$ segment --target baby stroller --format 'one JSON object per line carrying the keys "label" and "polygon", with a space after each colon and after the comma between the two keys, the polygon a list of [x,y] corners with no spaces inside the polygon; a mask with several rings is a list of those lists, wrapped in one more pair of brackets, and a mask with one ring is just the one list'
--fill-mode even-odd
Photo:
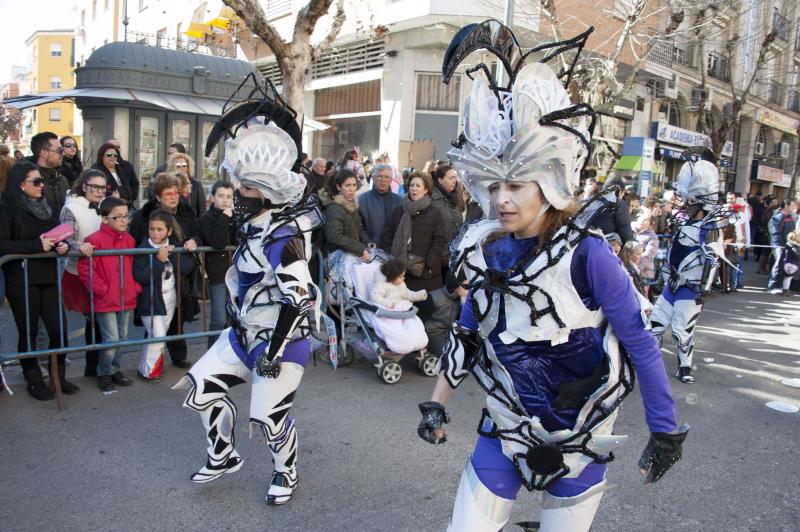
{"label": "baby stroller", "polygon": [[413,352],[418,368],[427,376],[435,376],[439,357],[426,351],[427,338],[424,334],[424,325],[420,324],[423,335],[405,333],[392,338],[394,345],[399,340],[406,348],[394,347],[390,356],[387,349],[386,324],[394,324],[402,329],[403,324],[413,327],[409,319],[416,317],[417,309],[413,307],[406,311],[388,310],[370,302],[369,297],[375,282],[383,277],[378,268],[389,256],[377,249],[369,263],[363,263],[359,257],[339,251],[333,252],[328,258],[328,282],[326,286],[326,296],[329,312],[339,320],[339,344],[338,349],[339,365],[350,365],[358,354],[373,362],[379,376],[386,384],[395,384],[400,380],[403,371],[399,361]]}

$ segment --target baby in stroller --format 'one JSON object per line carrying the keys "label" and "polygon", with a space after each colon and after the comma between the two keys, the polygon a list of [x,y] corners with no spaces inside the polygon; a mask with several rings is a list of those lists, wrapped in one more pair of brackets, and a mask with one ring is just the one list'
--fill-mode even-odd
{"label": "baby in stroller", "polygon": [[[352,255],[335,251],[328,258],[328,311],[340,322],[339,361],[345,365],[352,360],[356,352],[375,363],[379,377],[389,385],[399,381],[403,371],[398,361],[407,354],[414,353],[418,366],[426,376],[435,376],[438,357],[426,351],[428,340],[423,323],[417,316],[411,301],[423,300],[428,296],[424,291],[410,292],[402,281],[406,266],[379,250],[371,252],[371,260],[365,261]],[[382,269],[388,263],[389,278],[400,282],[396,285],[386,281]],[[376,301],[372,296],[373,292],[378,296]]]}
{"label": "baby in stroller", "polygon": [[[426,300],[428,295],[425,290],[413,291],[409,290],[404,282],[406,270],[405,264],[395,259],[391,259],[380,266],[380,271],[387,280],[377,282],[371,290],[371,299],[372,303],[390,310],[407,311],[413,307],[413,302]],[[424,349],[428,343],[428,338],[422,320],[416,315],[401,320],[385,318],[378,315],[373,319],[373,325],[379,337],[386,342],[390,351],[402,353]]]}

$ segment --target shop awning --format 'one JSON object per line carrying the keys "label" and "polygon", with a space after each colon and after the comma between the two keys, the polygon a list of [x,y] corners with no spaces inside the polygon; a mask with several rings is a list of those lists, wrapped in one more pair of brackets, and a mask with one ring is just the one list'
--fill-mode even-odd
{"label": "shop awning", "polygon": [[615,170],[626,171],[632,171],[636,172],[640,171],[641,167],[641,156],[622,156],[615,166]]}

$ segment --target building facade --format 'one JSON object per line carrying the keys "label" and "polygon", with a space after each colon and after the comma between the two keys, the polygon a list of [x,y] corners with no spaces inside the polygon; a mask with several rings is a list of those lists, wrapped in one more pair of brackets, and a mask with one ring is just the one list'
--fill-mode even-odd
{"label": "building facade", "polygon": [[[30,58],[30,68],[27,75],[30,91],[38,94],[74,88],[74,31],[70,29],[63,30],[42,30],[34,32],[26,41]],[[74,105],[70,102],[56,102],[33,109],[25,116],[24,135],[26,139],[39,132],[50,131],[60,136],[74,134]]]}

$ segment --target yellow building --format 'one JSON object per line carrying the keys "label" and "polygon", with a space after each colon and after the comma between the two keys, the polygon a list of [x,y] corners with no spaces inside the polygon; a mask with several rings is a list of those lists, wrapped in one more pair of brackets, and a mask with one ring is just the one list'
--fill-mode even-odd
{"label": "yellow building", "polygon": [[[39,30],[26,40],[31,60],[31,69],[28,75],[31,93],[38,94],[74,88],[74,30]],[[50,131],[60,136],[73,134],[75,108],[72,102],[59,101],[34,108],[26,128],[26,136],[45,131]]]}

